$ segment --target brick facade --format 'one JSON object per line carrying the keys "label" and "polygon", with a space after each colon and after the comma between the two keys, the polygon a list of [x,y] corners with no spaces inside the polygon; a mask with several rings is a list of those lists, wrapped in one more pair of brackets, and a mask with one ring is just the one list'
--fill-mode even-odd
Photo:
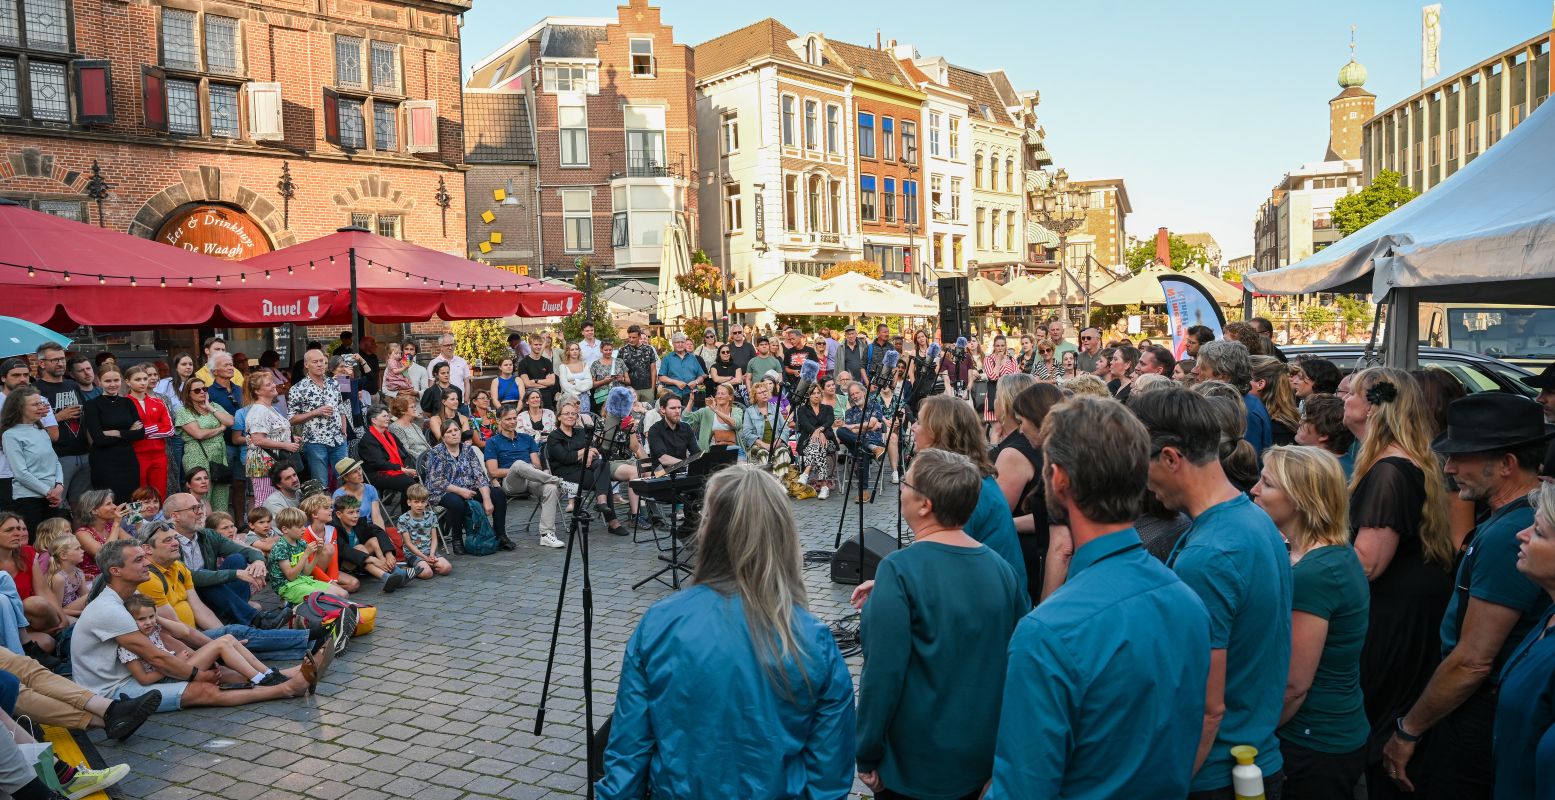
{"label": "brick facade", "polygon": [[[110,187],[101,212],[106,227],[150,238],[167,217],[188,204],[214,203],[251,217],[274,249],[323,235],[352,222],[352,214],[399,217],[399,237],[446,252],[465,252],[463,156],[458,15],[470,6],[468,0],[429,2],[369,2],[273,0],[243,4],[181,0],[124,3],[113,0],[73,0],[70,54],[22,50],[38,59],[103,59],[111,63],[112,122],[84,125],[75,113],[69,123],[0,116],[0,195],[34,203],[78,201],[84,213],[75,216],[99,223],[98,205],[84,194],[94,159]],[[356,37],[395,48],[398,87],[370,94],[386,107],[417,100],[436,101],[436,152],[406,153],[409,131],[396,113],[396,150],[348,149],[326,142],[322,88],[336,85],[336,36]],[[160,132],[144,122],[142,66],[161,64],[168,79],[197,87],[199,127],[207,135],[214,129],[212,86],[237,87],[237,137]],[[236,19],[238,65],[223,72],[174,69],[163,52],[164,9],[195,14],[194,52],[214,63],[204,44],[206,25]],[[256,84],[279,83],[283,126],[278,141],[257,141],[248,99]],[[284,161],[296,190],[288,208],[278,189]],[[370,135],[375,121],[364,101],[364,129]],[[445,211],[435,200],[440,186],[451,198]],[[73,113],[81,102],[73,79],[70,86]],[[369,93],[341,89],[341,96],[367,97]]]}

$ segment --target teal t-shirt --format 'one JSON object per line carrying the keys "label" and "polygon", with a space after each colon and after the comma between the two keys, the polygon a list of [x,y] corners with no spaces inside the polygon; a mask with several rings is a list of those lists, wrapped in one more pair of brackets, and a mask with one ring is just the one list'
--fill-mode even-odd
{"label": "teal t-shirt", "polygon": [[993,476],[985,476],[981,484],[978,502],[971,517],[962,528],[968,536],[986,545],[1004,559],[1014,572],[1022,596],[1026,596],[1028,580],[1024,558],[1013,521],[1013,517],[1001,489]]}
{"label": "teal t-shirt", "polygon": [[1314,548],[1292,566],[1293,610],[1328,620],[1328,630],[1317,669],[1305,700],[1290,721],[1278,729],[1280,739],[1320,753],[1345,754],[1364,746],[1370,732],[1359,678],[1361,657],[1369,622],[1370,587],[1359,559],[1350,545],[1333,545]]}
{"label": "teal t-shirt", "polygon": [[1245,744],[1258,748],[1257,764],[1266,776],[1280,770],[1283,764],[1275,732],[1282,710],[1291,649],[1292,578],[1285,542],[1268,516],[1242,493],[1233,498],[1203,511],[1183,537],[1168,563],[1205,604],[1210,618],[1210,648],[1226,650],[1225,713],[1208,758],[1194,777],[1190,789],[1195,792],[1217,790],[1231,785],[1232,747]]}
{"label": "teal t-shirt", "polygon": [[878,770],[886,785],[915,798],[957,798],[979,791],[991,777],[1010,637],[1029,604],[1009,567],[989,547],[958,547],[925,540],[888,555],[879,565],[874,588],[862,609],[860,631],[864,660],[858,688],[857,759],[859,770]]}
{"label": "teal t-shirt", "polygon": [[1455,647],[1460,637],[1461,618],[1470,597],[1518,611],[1520,616],[1495,658],[1493,678],[1497,677],[1508,656],[1523,640],[1551,602],[1548,594],[1520,573],[1516,567],[1520,545],[1516,538],[1518,533],[1533,524],[1533,512],[1526,498],[1520,498],[1496,510],[1477,526],[1459,565],[1454,591],[1449,601],[1440,629],[1443,658]]}

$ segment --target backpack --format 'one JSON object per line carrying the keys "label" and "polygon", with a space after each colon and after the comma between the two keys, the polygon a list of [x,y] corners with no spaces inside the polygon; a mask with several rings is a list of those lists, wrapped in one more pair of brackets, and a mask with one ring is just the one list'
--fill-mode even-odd
{"label": "backpack", "polygon": [[349,606],[355,606],[358,611],[358,623],[352,635],[362,635],[371,631],[375,620],[376,608],[370,605],[357,603],[334,596],[324,592],[313,592],[294,608],[293,623],[295,627],[309,629],[322,626],[339,618],[344,609]]}
{"label": "backpack", "polygon": [[465,554],[475,556],[491,555],[497,551],[498,543],[494,530],[481,505],[472,500],[465,500],[468,505],[466,520],[466,529],[463,533],[462,545]]}

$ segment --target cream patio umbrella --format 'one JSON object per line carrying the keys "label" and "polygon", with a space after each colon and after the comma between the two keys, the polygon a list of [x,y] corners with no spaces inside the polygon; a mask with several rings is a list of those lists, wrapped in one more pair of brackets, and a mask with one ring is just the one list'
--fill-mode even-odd
{"label": "cream patio umbrella", "polygon": [[1003,286],[985,277],[980,276],[968,282],[968,290],[969,306],[977,308],[994,306],[997,302],[1008,294],[1008,290]]}
{"label": "cream patio umbrella", "polygon": [[1093,296],[1093,304],[1107,306],[1130,305],[1165,305],[1165,296],[1159,282],[1159,277],[1181,275],[1177,271],[1157,263],[1146,268],[1127,280],[1108,287]]}
{"label": "cream patio umbrella", "polygon": [[996,307],[1007,308],[1038,305],[1036,301],[1038,295],[1036,288],[1045,276],[1039,276],[1027,274],[1019,276],[1004,285],[1005,294],[995,302]]}
{"label": "cream patio umbrella", "polygon": [[1242,290],[1196,266],[1182,270],[1181,275],[1192,279],[1199,283],[1216,302],[1223,305],[1237,305],[1241,303],[1243,298]]}
{"label": "cream patio umbrella", "polygon": [[733,313],[752,313],[765,312],[773,310],[769,304],[775,298],[799,292],[820,282],[819,278],[800,273],[785,273],[732,296],[729,299],[729,311]]}
{"label": "cream patio umbrella", "polygon": [[767,301],[768,308],[776,313],[788,315],[841,315],[930,317],[939,314],[938,306],[925,298],[856,272],[846,272],[798,291],[785,293]]}

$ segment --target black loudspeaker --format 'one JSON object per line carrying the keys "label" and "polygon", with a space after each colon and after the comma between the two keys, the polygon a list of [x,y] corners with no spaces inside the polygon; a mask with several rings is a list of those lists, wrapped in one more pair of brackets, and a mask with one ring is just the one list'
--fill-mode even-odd
{"label": "black loudspeaker", "polygon": [[[856,535],[847,538],[831,557],[831,578],[834,583],[853,585],[861,583],[860,568],[859,539]],[[886,555],[899,549],[896,538],[874,527],[865,528],[863,539],[864,543],[862,580],[872,580],[875,576],[879,562]]]}
{"label": "black loudspeaker", "polygon": [[968,291],[968,281],[966,277],[938,278],[938,295],[940,307],[940,327],[943,342],[954,342],[958,337],[971,335],[970,326],[971,320]]}

